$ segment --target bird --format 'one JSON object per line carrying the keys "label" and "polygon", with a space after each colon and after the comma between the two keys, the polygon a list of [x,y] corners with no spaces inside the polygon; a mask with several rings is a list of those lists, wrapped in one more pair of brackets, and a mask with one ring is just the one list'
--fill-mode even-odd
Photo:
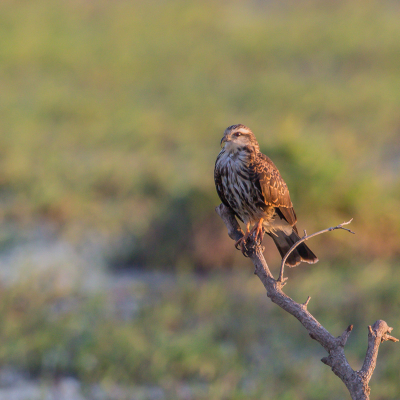
{"label": "bird", "polygon": [[[246,230],[244,236],[236,242],[235,247],[240,246],[241,251],[246,255],[246,242],[252,234],[257,243],[261,244],[265,232],[272,238],[282,258],[286,255],[290,248],[300,239],[296,225],[297,219],[289,193],[288,188],[275,165],[268,156],[261,153],[257,139],[249,128],[241,124],[228,126],[225,131],[220,143],[222,148],[216,160],[214,172],[214,179],[217,192],[222,203],[227,207],[245,224]],[[313,264],[319,260],[304,242],[294,249],[284,263],[290,267],[294,267],[303,262]]]}

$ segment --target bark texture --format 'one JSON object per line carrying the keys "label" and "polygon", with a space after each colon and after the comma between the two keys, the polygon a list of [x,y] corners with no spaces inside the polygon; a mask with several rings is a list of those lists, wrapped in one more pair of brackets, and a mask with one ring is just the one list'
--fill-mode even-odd
{"label": "bark texture", "polygon": [[[344,347],[353,328],[352,324],[338,337],[334,337],[317,321],[307,309],[310,297],[302,304],[297,303],[282,291],[284,285],[287,278],[283,278],[284,259],[282,263],[279,278],[275,280],[263,256],[263,248],[256,244],[251,237],[247,245],[247,255],[255,265],[255,273],[259,278],[267,291],[267,295],[273,302],[298,319],[308,332],[311,338],[317,341],[329,354],[320,361],[331,367],[332,371],[341,379],[346,386],[353,400],[368,400],[370,391],[369,382],[375,369],[379,346],[384,341],[389,340],[395,342],[399,340],[389,335],[392,330],[385,321],[379,320],[372,325],[368,327],[368,346],[366,355],[361,371],[354,371],[349,364],[344,353]],[[237,241],[242,237],[243,233],[232,211],[221,203],[215,210],[226,225],[230,239]],[[348,223],[344,223],[302,238],[302,242],[318,234],[338,229],[343,229],[352,232],[348,229],[342,227]],[[285,257],[287,257],[296,246],[293,246]]]}

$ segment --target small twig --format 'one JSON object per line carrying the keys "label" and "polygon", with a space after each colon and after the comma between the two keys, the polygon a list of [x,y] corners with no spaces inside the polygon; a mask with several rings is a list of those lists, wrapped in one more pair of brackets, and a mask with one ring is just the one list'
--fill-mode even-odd
{"label": "small twig", "polygon": [[349,325],[347,329],[342,333],[342,335],[338,337],[338,338],[340,345],[340,346],[344,347],[353,329],[353,325]]}
{"label": "small twig", "polygon": [[348,221],[340,224],[334,227],[331,227],[309,235],[307,237],[305,229],[304,231],[305,235],[290,248],[283,258],[281,264],[280,272],[278,280],[278,282],[282,282],[283,280],[284,268],[286,260],[296,247],[297,247],[302,243],[315,236],[328,232],[339,229],[342,229],[347,231],[353,234],[355,234],[356,233],[347,228],[342,227],[349,224],[352,222],[353,218]]}
{"label": "small twig", "polygon": [[382,342],[387,341],[397,342],[400,340],[392,336],[386,334],[382,336],[382,340],[381,340]]}
{"label": "small twig", "polygon": [[303,308],[307,308],[308,305],[310,300],[311,300],[311,298],[309,295],[307,299],[302,305],[305,307]]}

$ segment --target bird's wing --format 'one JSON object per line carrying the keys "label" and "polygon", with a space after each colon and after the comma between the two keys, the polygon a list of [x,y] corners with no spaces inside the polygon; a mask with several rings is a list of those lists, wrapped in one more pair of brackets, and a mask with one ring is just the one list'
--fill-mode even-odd
{"label": "bird's wing", "polygon": [[289,191],[277,168],[269,158],[260,152],[254,164],[255,181],[258,188],[262,194],[266,205],[276,207],[277,213],[287,221],[296,230],[295,225],[297,221],[297,218],[290,198]]}

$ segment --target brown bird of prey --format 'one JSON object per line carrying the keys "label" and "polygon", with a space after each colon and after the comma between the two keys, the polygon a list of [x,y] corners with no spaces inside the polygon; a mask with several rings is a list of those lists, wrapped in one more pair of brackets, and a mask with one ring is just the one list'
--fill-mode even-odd
{"label": "brown bird of prey", "polygon": [[[296,226],[297,218],[290,198],[288,189],[277,168],[269,158],[260,152],[260,148],[255,136],[251,130],[242,124],[228,126],[220,143],[222,147],[216,161],[214,175],[215,183],[218,194],[223,204],[233,210],[234,214],[246,225],[246,231],[244,237],[235,243],[236,249],[240,245],[242,252],[246,253],[246,242],[250,235],[254,234],[255,241],[261,243],[265,232],[272,238],[282,258],[288,252],[292,245],[300,239]],[[286,261],[287,266],[294,267],[303,261],[312,264],[319,260],[303,242],[292,252]],[[249,225],[253,225],[251,231]]]}

